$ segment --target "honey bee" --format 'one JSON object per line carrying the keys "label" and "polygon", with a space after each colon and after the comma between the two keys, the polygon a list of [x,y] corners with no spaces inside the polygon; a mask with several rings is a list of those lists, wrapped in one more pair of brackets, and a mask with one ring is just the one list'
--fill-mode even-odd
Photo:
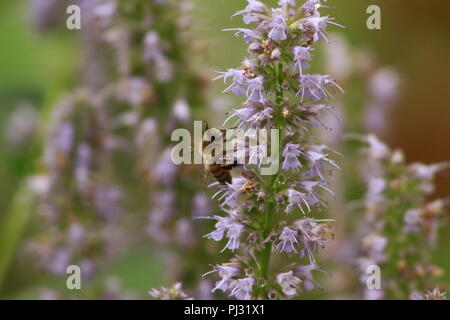
{"label": "honey bee", "polygon": [[226,144],[226,129],[209,128],[207,123],[203,120],[203,128],[202,132],[205,132],[209,130],[213,131],[215,134],[211,136],[209,141],[204,139],[201,140],[200,145],[200,150],[202,154],[205,172],[203,177],[203,181],[206,181],[208,174],[211,174],[219,183],[224,185],[232,182],[231,170],[238,165],[236,161],[232,163],[221,164],[217,163],[219,158],[223,158],[226,150],[223,150],[223,152],[217,155],[213,152],[210,154],[205,153],[204,151],[211,143],[215,142],[217,137],[220,137],[222,140],[222,146]]}

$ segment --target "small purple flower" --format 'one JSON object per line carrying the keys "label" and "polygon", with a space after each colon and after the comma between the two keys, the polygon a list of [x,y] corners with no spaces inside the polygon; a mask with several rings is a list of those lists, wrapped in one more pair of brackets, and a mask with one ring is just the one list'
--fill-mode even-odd
{"label": "small purple flower", "polygon": [[215,241],[219,241],[223,239],[224,235],[230,240],[228,242],[222,251],[228,249],[233,251],[239,248],[240,244],[239,238],[242,232],[243,232],[244,226],[240,223],[236,221],[235,217],[231,216],[227,217],[215,216],[212,218],[218,221],[215,226],[216,230],[204,236],[204,237],[212,239]]}
{"label": "small purple flower", "polygon": [[231,293],[231,296],[235,296],[238,300],[249,300],[253,297],[251,295],[253,287],[255,280],[251,277],[246,277],[248,278],[238,279],[238,280],[233,289]]}
{"label": "small purple flower", "polygon": [[336,23],[332,21],[333,19],[326,16],[315,15],[305,18],[305,22],[301,25],[299,29],[304,32],[309,32],[313,34],[312,39],[314,43],[322,39],[328,42],[328,40],[325,35],[325,29],[327,28],[328,24],[332,24],[339,27],[344,28],[343,26]]}
{"label": "small purple flower", "polygon": [[285,147],[283,153],[283,157],[285,158],[282,165],[283,170],[296,170],[300,167],[303,167],[298,159],[298,158],[302,153],[303,152],[299,150],[300,146],[297,144],[288,143]]}
{"label": "small purple flower", "polygon": [[223,91],[224,93],[229,92],[231,92],[236,95],[242,95],[246,93],[247,87],[247,83],[244,70],[238,69],[229,69],[228,71],[224,72],[217,72],[221,75],[213,79],[216,80],[220,78],[223,78],[225,83],[227,82],[229,78],[232,78],[232,84]]}
{"label": "small purple flower", "polygon": [[285,273],[281,273],[277,275],[276,280],[277,282],[281,287],[284,294],[289,297],[294,296],[297,292],[299,288],[299,283],[300,285],[301,281],[298,277],[294,276],[292,270],[290,271]]}
{"label": "small purple flower", "polygon": [[321,188],[325,190],[330,193],[334,198],[335,194],[327,185],[325,181],[301,181],[299,184],[300,188],[301,188],[307,192],[308,196],[308,202],[311,204],[322,203],[320,204],[325,205],[319,196],[316,190],[314,189],[319,188]]}
{"label": "small purple flower", "polygon": [[332,97],[332,93],[328,90],[330,89],[344,93],[343,89],[338,85],[332,77],[327,75],[313,74],[307,74],[299,76],[300,82],[300,89],[296,95],[301,95],[301,99],[307,98],[312,100],[318,102],[327,97]]}
{"label": "small purple flower", "polygon": [[261,33],[256,30],[249,29],[245,28],[230,28],[228,29],[224,29],[221,31],[236,31],[235,36],[238,36],[243,35],[244,40],[247,44],[254,40],[260,40],[263,38],[262,37]]}
{"label": "small purple flower", "polygon": [[310,16],[315,16],[319,15],[318,11],[317,11],[321,6],[320,1],[322,0],[308,0],[303,4],[302,9],[307,14]]}
{"label": "small purple flower", "polygon": [[303,205],[306,205],[308,212],[311,211],[306,194],[300,192],[293,189],[288,189],[288,202],[289,202],[285,210],[286,213],[291,213],[294,208],[298,207],[305,216],[306,214],[303,208]]}
{"label": "small purple flower", "polygon": [[267,6],[263,3],[259,1],[255,0],[247,0],[248,4],[246,8],[243,10],[237,12],[232,16],[243,15],[243,20],[245,24],[247,24],[260,21],[260,18],[254,13],[263,13],[268,10]]}
{"label": "small purple flower", "polygon": [[247,179],[243,178],[233,178],[231,184],[222,185],[217,182],[215,182],[209,186],[212,186],[210,187],[218,185],[220,189],[210,198],[214,199],[218,196],[217,201],[223,201],[220,207],[228,207],[232,209],[237,206],[237,198],[241,191],[241,187],[246,183]]}
{"label": "small purple flower", "polygon": [[300,237],[303,247],[300,252],[300,256],[302,257],[307,255],[309,257],[310,263],[314,264],[315,260],[313,255],[313,251],[320,247],[324,247],[326,243],[330,242],[334,236],[334,230],[329,226],[328,222],[335,221],[331,219],[309,219],[301,219],[294,222],[295,227],[300,231]]}
{"label": "small purple flower", "polygon": [[319,176],[322,181],[323,179],[323,165],[324,163],[328,163],[340,170],[341,168],[332,160],[327,157],[329,155],[322,153],[311,150],[310,150],[305,153],[306,158],[311,162],[311,172],[313,176]]}
{"label": "small purple flower", "polygon": [[306,265],[297,267],[295,271],[299,276],[303,278],[303,287],[308,291],[309,291],[313,290],[315,286],[320,287],[318,288],[322,287],[313,279],[312,271],[316,270],[326,273],[316,265],[314,264],[309,264],[311,265]]}
{"label": "small purple flower", "polygon": [[224,292],[229,288],[231,282],[233,277],[237,276],[239,274],[239,270],[238,268],[234,266],[216,265],[213,270],[204,275],[206,275],[213,272],[218,272],[221,279],[215,283],[215,287],[212,290],[212,292],[215,292],[216,290],[220,290]]}
{"label": "small purple flower", "polygon": [[246,121],[250,126],[252,128],[257,128],[261,127],[261,123],[264,121],[272,119],[272,115],[274,111],[271,107],[268,107],[261,111],[257,113],[256,113],[250,118]]}
{"label": "small purple flower", "polygon": [[216,230],[204,236],[206,238],[212,239],[215,241],[219,241],[223,239],[224,234],[227,230],[228,227],[231,223],[231,219],[232,218],[228,217],[215,216],[212,218],[218,221],[215,225]]}
{"label": "small purple flower", "polygon": [[250,106],[251,107],[247,107],[239,109],[233,109],[228,118],[224,121],[223,125],[225,126],[228,122],[230,120],[234,117],[238,118],[237,119],[232,125],[234,127],[240,127],[244,126],[245,122],[249,119],[255,114],[256,110],[254,107]]}
{"label": "small purple flower", "polygon": [[248,97],[247,101],[258,102],[262,104],[263,104],[267,101],[266,100],[263,95],[264,85],[264,77],[262,76],[258,76],[256,77],[248,80],[248,87],[246,93]]}
{"label": "small purple flower", "polygon": [[288,26],[287,28],[286,20],[281,10],[282,9],[273,9],[273,14],[272,21],[270,24],[271,31],[269,32],[268,37],[272,40],[277,41],[282,40],[286,40],[287,36],[286,33]]}
{"label": "small purple flower", "polygon": [[290,253],[294,252],[296,253],[295,245],[298,245],[297,235],[297,231],[292,230],[288,227],[284,227],[279,239],[281,242],[276,245],[275,249],[281,252],[285,252]]}
{"label": "small purple flower", "polygon": [[294,72],[299,71],[301,75],[303,74],[303,70],[304,70],[310,67],[308,61],[311,61],[312,57],[310,52],[314,49],[310,47],[295,46],[292,51],[294,55],[295,64],[294,67]]}
{"label": "small purple flower", "polygon": [[239,248],[240,244],[240,242],[239,238],[244,229],[244,227],[241,223],[233,222],[228,228],[228,230],[226,236],[229,240],[225,247],[221,250],[223,251],[226,249],[233,251]]}

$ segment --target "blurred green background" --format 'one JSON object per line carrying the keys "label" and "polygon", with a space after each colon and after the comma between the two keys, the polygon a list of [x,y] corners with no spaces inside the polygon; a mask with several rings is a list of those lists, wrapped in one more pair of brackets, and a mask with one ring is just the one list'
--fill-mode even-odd
{"label": "blurred green background", "polygon": [[[347,29],[337,31],[346,37],[352,47],[371,50],[381,66],[393,66],[401,76],[401,93],[392,114],[390,134],[378,134],[392,146],[404,149],[408,161],[429,163],[450,160],[450,62],[450,2],[439,0],[356,0],[329,1],[329,5],[336,8],[329,12]],[[38,169],[39,143],[50,110],[57,100],[79,82],[79,67],[80,61],[78,41],[79,31],[68,31],[64,27],[44,35],[34,30],[30,21],[30,6],[27,0],[5,0],[0,3],[0,127],[0,224],[4,219],[5,214],[22,179],[29,174]],[[212,70],[222,70],[239,65],[245,55],[245,44],[231,33],[220,30],[243,25],[239,18],[230,19],[231,15],[245,5],[244,0],[194,0],[194,36],[207,44],[208,52],[204,57],[204,63]],[[126,290],[140,292],[139,297],[151,287],[166,284],[162,274],[164,267],[158,258],[152,255],[149,243],[132,251],[110,268],[104,271],[103,278],[117,276]],[[33,298],[40,287],[63,288],[65,280],[42,275],[35,270],[29,271],[19,250],[6,276],[6,281],[0,292],[2,298]],[[6,130],[12,112],[25,105],[32,105],[40,119],[40,126],[25,145],[16,146],[7,141]],[[441,232],[441,250],[436,256],[436,262],[446,270],[445,281],[450,282],[450,228]],[[361,131],[363,99],[356,94],[345,107],[352,120],[348,125],[348,130]],[[366,8],[372,4],[378,4],[382,11],[382,29],[370,31],[366,27]],[[439,175],[438,195],[444,197],[450,195],[450,174]],[[217,94],[224,88],[219,84],[214,84],[213,92]],[[347,95],[352,95],[351,87],[346,86]],[[227,108],[234,107],[231,99]],[[271,5],[277,1],[265,1]]]}

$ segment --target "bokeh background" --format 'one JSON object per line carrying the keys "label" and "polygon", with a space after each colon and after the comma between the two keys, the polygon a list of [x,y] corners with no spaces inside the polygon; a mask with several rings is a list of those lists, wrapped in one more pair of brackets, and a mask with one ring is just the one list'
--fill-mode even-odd
{"label": "bokeh background", "polygon": [[[398,96],[385,125],[388,129],[375,132],[391,146],[403,149],[408,160],[429,163],[450,160],[450,62],[450,2],[438,0],[423,1],[419,0],[330,0],[329,5],[336,8],[329,12],[347,29],[337,31],[346,39],[351,50],[370,53],[376,60],[377,65],[393,68],[399,76],[400,82]],[[82,57],[79,46],[80,31],[69,31],[62,27],[45,34],[40,33],[32,26],[33,13],[28,0],[5,0],[0,2],[0,136],[0,226],[12,202],[13,198],[24,178],[34,173],[40,153],[40,145],[52,108],[65,92],[69,91],[80,82],[80,66]],[[220,30],[242,25],[239,19],[230,19],[231,15],[246,4],[240,0],[194,0],[194,37],[202,42],[207,49],[201,59],[209,70],[222,70],[239,65],[245,54],[244,41]],[[144,297],[148,288],[168,284],[163,275],[164,263],[148,242],[129,250],[122,258],[103,271],[96,281],[110,280],[112,286],[119,280],[123,289],[138,293],[137,297]],[[65,280],[42,273],[27,264],[20,245],[27,234],[26,220],[13,255],[14,259],[9,263],[0,292],[0,297],[9,299],[24,298],[37,298],[39,290],[44,287],[59,289],[65,287]],[[364,119],[365,95],[361,85],[361,80],[356,77],[346,84],[345,111],[347,115],[346,132],[364,132]],[[443,280],[450,283],[450,228],[441,230],[440,249],[434,261],[447,271]],[[368,30],[366,26],[366,8],[372,4],[378,4],[382,11],[382,30]],[[438,176],[437,196],[444,197],[450,195],[450,176],[447,171]],[[26,137],[26,143],[20,142],[11,134],[15,116],[29,121],[15,121],[23,127],[21,131]],[[237,102],[228,97],[215,102],[217,108],[231,108]],[[0,252],[11,245],[6,234],[0,234]],[[220,84],[212,84],[211,96],[218,95],[223,88]],[[214,125],[219,125],[221,121],[215,117]],[[276,1],[265,1],[269,4]]]}

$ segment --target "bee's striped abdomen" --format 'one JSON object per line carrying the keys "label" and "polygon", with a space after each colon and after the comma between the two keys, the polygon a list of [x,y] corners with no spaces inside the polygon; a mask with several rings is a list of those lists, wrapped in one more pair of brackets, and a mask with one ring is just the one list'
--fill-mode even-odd
{"label": "bee's striped abdomen", "polygon": [[222,184],[231,183],[232,181],[230,170],[222,168],[222,166],[218,164],[213,164],[209,165],[209,171],[213,176],[216,180]]}

